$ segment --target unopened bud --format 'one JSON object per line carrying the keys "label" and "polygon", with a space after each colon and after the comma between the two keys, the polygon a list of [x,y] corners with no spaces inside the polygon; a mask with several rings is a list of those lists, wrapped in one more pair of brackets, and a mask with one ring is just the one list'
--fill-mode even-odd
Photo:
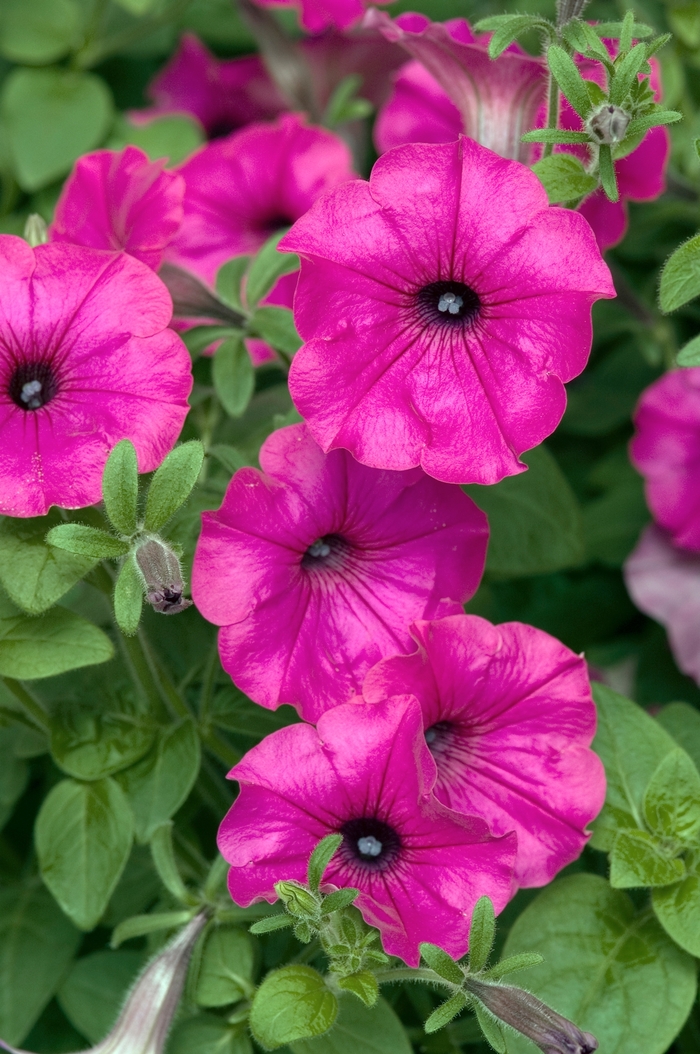
{"label": "unopened bud", "polygon": [[623,140],[627,131],[631,118],[629,114],[619,107],[606,103],[601,106],[589,119],[587,123],[589,132],[599,143],[613,145]]}
{"label": "unopened bud", "polygon": [[579,18],[590,0],[557,0],[557,27],[561,28],[569,23],[571,20]]}
{"label": "unopened bud", "polygon": [[530,993],[517,987],[484,982],[468,976],[465,982],[465,988],[480,1000],[491,1014],[528,1038],[545,1054],[591,1054],[598,1049],[598,1042],[592,1034],[581,1031],[574,1023],[560,1015]]}
{"label": "unopened bud", "polygon": [[275,884],[275,890],[289,912],[295,916],[303,918],[318,918],[320,910],[320,902],[308,889],[293,881],[280,881]]}
{"label": "unopened bud", "polygon": [[44,244],[48,241],[48,235],[47,224],[39,214],[34,213],[29,215],[26,221],[24,229],[24,238],[29,244],[33,248],[39,245]]}
{"label": "unopened bud", "polygon": [[171,547],[158,538],[152,538],[138,546],[135,553],[135,559],[146,586],[146,600],[156,611],[166,614],[176,614],[190,606],[192,601],[183,597],[184,585],[179,559]]}

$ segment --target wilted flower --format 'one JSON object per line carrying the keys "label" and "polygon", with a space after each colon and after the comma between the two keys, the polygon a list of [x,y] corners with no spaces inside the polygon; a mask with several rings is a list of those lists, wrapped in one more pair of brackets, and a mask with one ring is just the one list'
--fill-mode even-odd
{"label": "wilted flower", "polygon": [[452,810],[482,817],[495,835],[515,831],[519,840],[514,876],[520,886],[539,886],[549,882],[560,869],[579,856],[587,839],[585,828],[598,814],[605,798],[605,777],[601,761],[589,748],[595,732],[596,717],[584,660],[542,630],[515,622],[494,626],[482,618],[463,614],[430,622],[417,622],[411,629],[419,648],[411,655],[386,658],[368,673],[362,693],[369,703],[410,691],[421,703],[426,739],[437,766],[436,797]]}
{"label": "wilted flower", "polygon": [[192,601],[183,597],[184,585],[179,559],[171,547],[160,539],[154,537],[143,542],[135,549],[135,560],[146,589],[146,600],[156,611],[166,614],[176,614],[192,605]]}
{"label": "wilted flower", "polygon": [[51,240],[116,251],[124,250],[155,270],[160,266],[165,248],[178,230],[183,217],[184,181],[180,175],[164,170],[165,160],[151,162],[143,151],[133,146],[128,146],[121,152],[102,150],[80,157],[61,191],[50,232]]}
{"label": "wilted flower", "polygon": [[75,245],[53,243],[32,248],[19,238],[3,234],[0,238],[0,433],[3,439],[0,460],[0,512],[13,516],[43,516],[52,504],[76,509],[100,501],[102,472],[109,453],[118,441],[129,438],[136,448],[140,472],[153,471],[175,443],[187,413],[192,380],[190,357],[181,341],[168,327],[173,306],[166,288],[153,271],[130,255],[110,253]]}
{"label": "wilted flower", "polygon": [[[148,964],[136,982],[113,1028],[105,1039],[81,1054],[160,1054],[164,1051],[171,1024],[181,996],[192,951],[206,920],[206,914],[198,914]],[[28,1054],[9,1045],[0,1040],[0,1048],[12,1054]]]}
{"label": "wilted flower", "polygon": [[376,162],[369,181],[355,180],[326,193],[280,242],[281,249],[301,253],[302,265],[294,306],[297,329],[307,342],[294,357],[289,384],[296,406],[324,451],[343,446],[364,464],[397,471],[420,465],[430,474],[448,482],[492,483],[526,468],[517,455],[540,443],[559,424],[566,402],[564,384],[583,370],[591,347],[591,305],[597,298],[614,296],[612,281],[587,223],[573,211],[549,207],[543,185],[526,166],[502,158],[464,136],[454,144],[398,146]]}
{"label": "wilted flower", "polygon": [[304,881],[310,854],[321,837],[337,832],[345,839],[324,875],[324,891],[350,886],[361,890],[355,903],[368,923],[379,929],[385,951],[418,966],[420,941],[431,941],[456,957],[466,951],[471,912],[480,895],[490,896],[498,913],[512,896],[512,868],[516,839],[513,834],[498,839],[490,838],[484,821],[450,812],[434,798],[435,766],[424,740],[420,707],[414,698],[404,695],[373,706],[349,702],[322,715],[317,730],[306,724],[290,725],[272,734],[251,750],[229,774],[240,782],[240,793],[219,830],[219,848],[230,865],[229,888],[234,901],[245,906],[262,899],[272,902],[277,898],[273,885],[281,879]]}
{"label": "wilted flower", "polygon": [[222,664],[238,686],[256,702],[272,709],[286,702],[295,706],[306,720],[314,721],[326,710],[359,693],[365,673],[382,657],[412,649],[408,626],[417,618],[453,612],[476,590],[483,570],[488,533],[486,517],[460,489],[437,482],[418,470],[394,474],[365,468],[342,450],[325,456],[302,424],[277,430],[263,444],[260,455],[261,472],[249,467],[235,473],[219,512],[205,513],[194,562],[192,588],[195,603],[206,619],[222,627],[218,640]]}

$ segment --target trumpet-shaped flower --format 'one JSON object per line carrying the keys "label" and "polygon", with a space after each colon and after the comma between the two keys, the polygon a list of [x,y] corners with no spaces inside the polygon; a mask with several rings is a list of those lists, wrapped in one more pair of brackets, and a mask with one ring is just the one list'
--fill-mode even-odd
{"label": "trumpet-shaped flower", "polygon": [[190,358],[179,337],[168,326],[173,306],[166,288],[153,271],[133,257],[67,244],[45,244],[33,250],[20,238],[2,234],[0,246],[0,513],[23,517],[44,515],[53,504],[72,509],[100,502],[102,471],[111,449],[120,439],[131,439],[136,449],[141,473],[155,469],[175,443],[187,413],[192,380]]}
{"label": "trumpet-shaped flower", "polygon": [[[345,29],[358,22],[365,11],[367,4],[364,0],[254,0],[260,7],[293,7],[298,11],[301,24],[309,33],[319,33],[330,27]],[[372,0],[372,2],[390,3],[394,0]]]}
{"label": "trumpet-shaped flower", "polygon": [[586,220],[569,210],[550,208],[543,186],[531,171],[463,137],[453,144],[403,146],[387,153],[375,164],[369,182],[355,180],[323,195],[280,242],[281,248],[303,256],[294,308],[297,327],[306,344],[295,356],[290,373],[290,393],[323,450],[344,446],[363,464],[402,471],[420,464],[429,474],[451,483],[491,483],[525,469],[518,455],[541,442],[559,423],[567,401],[563,384],[583,370],[591,347],[591,306],[594,300],[615,295],[611,279]]}
{"label": "trumpet-shaped flower", "polygon": [[655,520],[670,533],[674,545],[700,552],[700,497],[697,486],[697,465],[700,458],[700,367],[667,372],[643,392],[634,416],[636,433],[630,447],[632,460],[645,478],[647,501]]}
{"label": "trumpet-shaped flower", "polygon": [[194,602],[206,619],[222,627],[219,637],[220,660],[237,685],[258,703],[271,709],[288,702],[310,721],[359,692],[365,673],[382,657],[411,649],[408,627],[413,620],[443,611],[451,613],[476,590],[483,570],[488,531],[485,516],[460,489],[441,484],[417,470],[400,473],[382,472],[364,467],[342,450],[324,456],[304,425],[292,425],[271,434],[260,451],[261,472],[247,467],[235,473],[219,512],[205,513],[191,580]]}
{"label": "trumpet-shaped flower", "polygon": [[274,123],[253,125],[207,145],[181,166],[180,171],[186,182],[183,222],[166,255],[171,262],[196,274],[211,284],[219,267],[232,256],[256,252],[271,235],[292,223],[307,210],[324,191],[353,178],[352,161],[348,147],[332,132],[308,126],[300,115],[286,114]]}
{"label": "trumpet-shaped flower", "polygon": [[184,180],[180,175],[164,170],[165,160],[151,162],[144,152],[132,145],[119,152],[101,150],[84,156],[78,160],[61,193],[50,230],[51,240],[116,251],[126,251],[155,270],[160,266],[165,248],[178,230],[183,217]]}
{"label": "trumpet-shaped flower", "polygon": [[368,923],[379,929],[385,951],[418,966],[420,941],[430,941],[457,958],[466,952],[471,912],[480,895],[490,896],[498,913],[512,895],[512,867],[516,840],[513,834],[494,840],[483,821],[451,812],[432,796],[437,771],[424,740],[420,707],[414,698],[402,695],[371,707],[351,702],[322,715],[316,729],[304,724],[288,726],[265,738],[228,774],[240,782],[240,795],[219,828],[219,848],[230,865],[229,889],[235,902],[246,906],[257,900],[275,901],[274,884],[280,880],[304,880],[309,857],[319,839],[333,833],[343,834],[343,843],[324,874],[324,889],[351,887],[361,890],[355,903]]}
{"label": "trumpet-shaped flower", "polygon": [[589,748],[595,732],[596,717],[584,660],[542,630],[515,622],[495,626],[476,616],[458,615],[431,622],[419,622],[411,628],[419,649],[411,655],[386,658],[367,674],[362,694],[369,703],[397,694],[412,692],[421,703],[426,739],[439,771],[435,792],[439,800],[455,811],[482,817],[496,836],[515,830],[518,842],[514,877],[520,886],[544,886],[563,867],[579,856],[588,838],[585,828],[599,812],[605,798],[605,775],[599,758]]}

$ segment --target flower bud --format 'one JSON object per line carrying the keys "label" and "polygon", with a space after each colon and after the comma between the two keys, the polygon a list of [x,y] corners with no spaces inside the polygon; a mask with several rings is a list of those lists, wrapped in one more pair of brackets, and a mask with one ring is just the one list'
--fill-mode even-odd
{"label": "flower bud", "polygon": [[296,917],[316,919],[319,915],[320,901],[309,890],[293,881],[280,881],[275,884],[275,890],[289,912]]}
{"label": "flower bud", "polygon": [[160,539],[153,537],[139,545],[135,553],[135,558],[146,587],[146,600],[156,611],[166,614],[176,614],[190,606],[192,601],[183,597],[184,585],[179,560],[172,548]]}
{"label": "flower bud", "polygon": [[26,221],[23,234],[24,238],[29,244],[33,248],[39,245],[44,244],[48,241],[48,235],[47,224],[39,214],[33,213],[28,216]]}
{"label": "flower bud", "polygon": [[588,131],[599,143],[611,145],[623,140],[627,131],[631,118],[629,114],[619,107],[606,103],[601,106],[588,120]]}
{"label": "flower bud", "polygon": [[572,1022],[562,1016],[525,990],[512,986],[484,982],[468,976],[464,987],[481,1002],[492,1015],[528,1038],[545,1054],[591,1054],[598,1049],[598,1042],[594,1036],[581,1030]]}

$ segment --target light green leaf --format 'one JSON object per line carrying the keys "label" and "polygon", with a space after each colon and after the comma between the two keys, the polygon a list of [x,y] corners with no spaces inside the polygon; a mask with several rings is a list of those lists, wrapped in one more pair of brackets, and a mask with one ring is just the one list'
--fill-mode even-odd
{"label": "light green leaf", "polygon": [[249,255],[240,255],[229,260],[217,271],[215,288],[218,296],[225,304],[244,315],[246,314],[241,288],[243,279],[251,260]]}
{"label": "light green leaf", "polygon": [[700,875],[698,871],[698,858],[695,852],[688,875],[679,883],[656,889],[652,893],[652,906],[657,917],[670,937],[682,948],[695,956],[700,955]]}
{"label": "light green leaf", "polygon": [[112,948],[116,948],[125,941],[165,930],[173,930],[183,926],[191,920],[193,912],[188,910],[180,910],[171,912],[161,912],[134,916],[119,923],[113,932],[111,944]]}
{"label": "light green leaf", "polygon": [[10,73],[3,84],[0,105],[5,121],[9,146],[19,184],[25,191],[34,191],[65,174],[77,158],[98,146],[106,134],[112,114],[112,101],[105,81],[93,74],[63,69],[29,69],[17,68]]}
{"label": "light green leaf", "polygon": [[412,1047],[399,1018],[385,1000],[380,997],[372,1008],[365,1007],[357,998],[341,997],[339,1014],[335,1024],[329,1032],[314,1039],[299,1040],[290,1044],[293,1054],[412,1054]]}
{"label": "light green leaf", "polygon": [[679,366],[687,367],[700,365],[700,334],[684,345],[677,354],[676,361]]}
{"label": "light green leaf", "polygon": [[8,1043],[17,1044],[24,1039],[63,979],[76,952],[82,936],[61,911],[46,889],[36,881],[26,886],[11,886],[0,890],[0,1034]]}
{"label": "light green leaf", "polygon": [[553,45],[547,49],[547,61],[550,69],[562,92],[578,115],[585,120],[591,107],[589,95],[585,84],[573,60],[567,52],[559,46]]}
{"label": "light green leaf", "polygon": [[431,969],[440,976],[454,984],[461,985],[464,980],[464,973],[453,959],[441,948],[430,943],[420,943],[420,954]]}
{"label": "light green leaf", "polygon": [[354,994],[365,1006],[370,1007],[374,1006],[379,996],[379,987],[375,976],[370,970],[363,970],[338,979],[338,987]]}
{"label": "light green leaf", "polygon": [[[505,955],[532,949],[543,954],[545,962],[529,972],[522,985],[598,1039],[601,1050],[622,1054],[664,1054],[685,1021],[696,995],[696,963],[670,940],[655,919],[644,912],[637,914],[627,894],[610,888],[605,880],[592,874],[579,874],[558,880],[544,890],[516,920],[506,942]],[[512,1054],[532,1054],[532,1045],[522,1037],[509,1034],[508,1047]]]}
{"label": "light green leaf", "polygon": [[277,248],[278,244],[287,231],[280,231],[268,239],[253,259],[247,273],[245,285],[245,294],[248,307],[252,310],[257,306],[258,302],[270,292],[280,277],[298,270],[300,265],[297,254],[280,252]]}
{"label": "light green leaf", "polygon": [[129,550],[128,544],[120,539],[102,530],[82,524],[71,523],[58,525],[50,529],[46,537],[48,544],[62,550],[75,554],[88,557],[94,560],[117,558],[126,554]]}
{"label": "light green leaf", "polygon": [[90,930],[98,923],[118,882],[131,850],[133,834],[133,821],[126,797],[113,779],[86,784],[65,780],[55,786],[45,798],[36,821],[35,841],[43,880],[63,910],[80,929]]}
{"label": "light green leaf", "polygon": [[468,1005],[469,1001],[465,993],[460,991],[456,993],[433,1011],[425,1022],[424,1027],[425,1032],[429,1034],[433,1033],[444,1027]]}
{"label": "light green leaf", "polygon": [[232,337],[221,343],[214,356],[212,372],[215,389],[218,397],[229,416],[238,417],[244,413],[249,403],[254,390],[255,382],[254,369],[242,337]]}
{"label": "light green leaf", "polygon": [[136,564],[134,556],[130,555],[121,567],[115,584],[114,597],[114,606],[115,618],[120,629],[127,636],[132,636],[137,632],[142,612],[144,587],[142,579]]}
{"label": "light green leaf", "polygon": [[136,450],[130,440],[121,440],[112,450],[106,463],[102,480],[102,492],[107,515],[114,528],[121,534],[131,535],[135,532],[137,523],[138,479],[138,471]]}
{"label": "light green leaf", "polygon": [[522,459],[528,466],[527,472],[505,479],[493,486],[468,485],[464,489],[489,518],[490,538],[486,564],[488,573],[500,577],[532,576],[576,565],[583,559],[584,547],[580,508],[570,486],[553,457],[543,445],[524,454]]}
{"label": "light green leaf", "polygon": [[308,883],[311,890],[318,892],[324,872],[333,856],[342,844],[343,835],[327,835],[320,841],[311,854],[308,867]]}
{"label": "light green leaf", "polygon": [[497,28],[489,42],[489,56],[492,60],[497,58],[518,36],[537,26],[542,22],[536,15],[514,15]]}
{"label": "light green leaf", "polygon": [[167,456],[154,475],[147,494],[144,527],[146,531],[159,532],[180,507],[185,503],[196,483],[204,460],[204,448],[200,440],[192,440],[178,446]]}
{"label": "light green leaf", "polygon": [[644,816],[649,829],[660,837],[690,841],[694,840],[700,828],[700,775],[692,759],[683,749],[676,749],[665,757],[660,763],[652,777],[644,796]]}
{"label": "light green leaf", "polygon": [[481,896],[475,905],[470,926],[469,937],[469,967],[472,972],[478,972],[485,967],[490,955],[495,936],[495,915],[493,905],[489,897]]}
{"label": "light green leaf", "polygon": [[5,518],[0,524],[0,582],[11,599],[24,610],[33,615],[40,614],[54,604],[92,569],[97,562],[96,558],[76,555],[57,549],[46,544],[45,539],[47,531],[60,521],[60,514],[53,512],[49,516],[33,519],[17,519]]}
{"label": "light green leaf", "polygon": [[254,332],[274,348],[289,356],[294,355],[302,343],[295,326],[292,312],[288,308],[269,306],[257,308],[251,320],[251,332]]}
{"label": "light green leaf", "polygon": [[58,766],[69,775],[84,781],[99,780],[133,764],[145,755],[152,745],[155,737],[155,728],[142,712],[139,706],[128,693],[124,692],[118,700],[112,701],[103,697],[73,705],[65,703],[56,709],[51,719],[51,753]]}
{"label": "light green leaf", "polygon": [[199,1014],[194,1017],[184,1020],[177,1025],[169,1041],[167,1049],[168,1054],[253,1054],[252,1043],[246,1032],[239,1026],[230,1026],[225,1019],[211,1014]]}
{"label": "light green leaf", "polygon": [[499,1054],[506,1054],[507,1049],[505,1040],[500,1026],[477,1001],[475,1001],[474,1008],[479,1025],[489,1045]]}
{"label": "light green leaf", "polygon": [[76,0],[3,0],[0,10],[0,53],[3,57],[19,64],[40,65],[53,62],[63,57],[75,42],[80,30],[81,12]]}
{"label": "light green leaf", "polygon": [[611,64],[611,57],[604,44],[591,25],[577,18],[570,21],[563,27],[562,34],[565,40],[572,49],[584,55],[590,55],[595,57],[606,64]]}
{"label": "light green leaf", "polygon": [[202,128],[196,120],[184,114],[170,114],[157,117],[145,124],[134,124],[127,119],[119,120],[109,142],[109,148],[117,150],[123,149],[128,143],[142,149],[152,161],[165,158],[170,166],[178,165],[197,149],[205,140]]}
{"label": "light green leaf", "polygon": [[673,702],[664,707],[656,716],[656,720],[666,731],[688,754],[693,760],[696,766],[700,771],[700,712],[694,707],[684,702]]}
{"label": "light green leaf", "polygon": [[117,951],[101,950],[78,959],[58,992],[58,1002],[71,1023],[93,1043],[97,1043],[107,1035],[116,1020],[125,998],[143,963],[143,953],[135,951]]}
{"label": "light green leaf", "polygon": [[256,993],[251,1006],[249,1022],[254,1039],[266,1050],[273,1050],[285,1044],[323,1034],[331,1028],[338,1014],[338,1000],[326,985],[322,975],[310,967],[302,965],[293,965],[274,970],[266,976]]}
{"label": "light green leaf", "polygon": [[195,998],[198,1005],[205,1008],[225,1006],[250,997],[254,988],[253,979],[255,963],[255,949],[252,939],[245,930],[231,926],[222,926],[212,929],[208,934],[202,953],[197,980]]}
{"label": "light green leaf", "polygon": [[669,856],[652,836],[642,830],[624,830],[617,833],[610,857],[610,883],[613,888],[638,888],[664,886],[676,883],[685,875],[685,865],[681,859]]}
{"label": "light green leaf", "polygon": [[596,178],[587,173],[581,161],[575,156],[565,153],[557,153],[545,158],[533,165],[533,170],[545,188],[550,204],[573,201],[584,197],[594,191],[598,185]]}
{"label": "light green leaf", "polygon": [[118,774],[117,778],[126,794],[134,814],[136,838],[141,842],[149,841],[156,829],[176,812],[187,798],[198,775],[201,755],[199,739],[193,722],[186,720],[162,732],[155,747],[135,765]]}
{"label": "light green leaf", "polygon": [[664,313],[670,313],[700,295],[700,235],[696,235],[675,250],[666,263],[661,273],[659,299],[660,306]]}
{"label": "light green leaf", "polygon": [[44,678],[75,669],[108,661],[114,654],[113,645],[105,633],[96,626],[70,611],[57,607],[36,618],[20,615],[0,618],[0,676],[24,680]]}

